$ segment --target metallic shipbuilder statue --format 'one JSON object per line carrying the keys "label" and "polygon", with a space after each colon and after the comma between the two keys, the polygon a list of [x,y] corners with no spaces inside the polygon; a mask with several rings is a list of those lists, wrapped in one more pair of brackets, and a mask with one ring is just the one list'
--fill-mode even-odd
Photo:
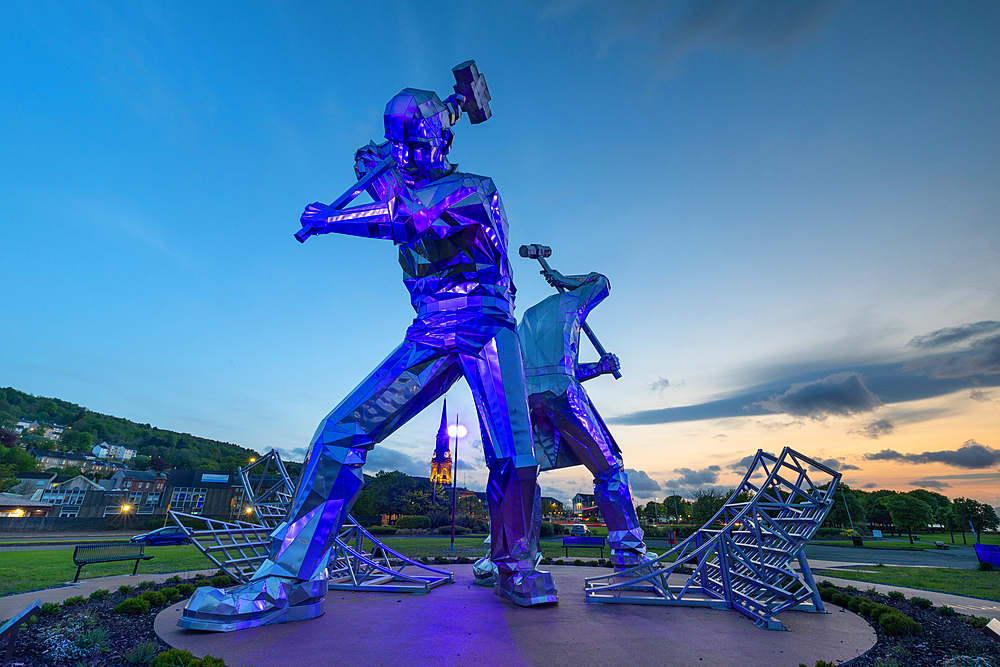
{"label": "metallic shipbuilder statue", "polygon": [[[460,172],[446,160],[453,139],[452,126],[465,111],[474,123],[490,118],[488,90],[473,61],[455,67],[456,93],[442,102],[434,92],[406,88],[388,102],[384,116],[386,144],[365,146],[355,154],[358,183],[330,206],[317,202],[305,208],[297,238],[302,241],[315,234],[338,233],[392,241],[399,249],[399,258],[416,316],[399,346],[321,422],[313,438],[289,512],[272,534],[270,554],[248,584],[229,591],[201,587],[186,607],[179,624],[189,628],[223,631],[315,617],[323,613],[327,563],[337,534],[364,484],[362,470],[368,451],[443,394],[464,375],[477,405],[489,475],[487,490],[491,524],[491,558],[498,570],[494,593],[524,607],[558,601],[550,573],[535,570],[539,528],[539,496],[522,361],[512,310],[515,291],[507,254],[508,226],[499,194],[490,178]],[[345,207],[365,189],[376,202]]]}
{"label": "metallic shipbuilder statue", "polygon": [[[518,330],[524,361],[536,454],[542,471],[551,470],[583,464],[594,475],[594,491],[597,504],[608,528],[613,565],[619,570],[641,564],[646,550],[619,447],[597,411],[581,383],[604,374],[619,375],[619,359],[604,350],[585,322],[589,312],[608,296],[611,286],[607,278],[599,273],[567,277],[549,267],[544,258],[551,251],[545,246],[523,246],[520,254],[540,260],[546,280],[559,291],[528,309],[523,315]],[[587,332],[602,356],[599,362],[579,364],[581,332]]]}
{"label": "metallic shipbuilder statue", "polygon": [[[566,277],[551,268],[544,258],[552,253],[546,245],[521,246],[520,255],[540,260],[546,280],[559,291],[528,309],[522,317],[518,331],[524,362],[535,448],[541,471],[551,470],[583,464],[593,475],[597,504],[608,528],[612,562],[616,570],[626,570],[656,557],[647,553],[619,447],[580,383],[605,374],[620,376],[618,357],[606,352],[585,321],[590,311],[608,296],[611,282],[599,273]],[[601,355],[600,362],[579,364],[581,332],[586,332]],[[487,583],[493,573],[488,559],[481,559],[474,567],[477,583]]]}

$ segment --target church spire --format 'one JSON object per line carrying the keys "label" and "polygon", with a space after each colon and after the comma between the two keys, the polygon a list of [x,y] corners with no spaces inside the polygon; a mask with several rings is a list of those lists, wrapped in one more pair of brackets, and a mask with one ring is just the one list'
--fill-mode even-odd
{"label": "church spire", "polygon": [[450,485],[452,477],[452,459],[449,444],[447,413],[447,404],[445,398],[442,414],[441,422],[436,439],[434,455],[431,461],[431,472],[430,479],[433,484]]}

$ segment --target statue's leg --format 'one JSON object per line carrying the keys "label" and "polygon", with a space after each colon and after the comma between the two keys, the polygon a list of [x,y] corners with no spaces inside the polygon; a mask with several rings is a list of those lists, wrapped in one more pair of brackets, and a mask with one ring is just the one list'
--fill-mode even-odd
{"label": "statue's leg", "polygon": [[562,397],[548,397],[549,414],[561,436],[562,447],[569,447],[594,475],[595,498],[609,532],[609,543],[615,568],[622,569],[640,564],[646,551],[643,534],[632,499],[629,483],[617,445],[607,430],[582,387],[575,382],[568,385]]}
{"label": "statue's leg", "polygon": [[489,469],[487,492],[491,523],[491,558],[498,570],[494,592],[522,606],[557,602],[556,591],[549,573],[535,570],[540,524],[540,500],[537,479],[538,468],[533,451],[521,353],[515,332],[504,329],[475,356],[462,354],[461,364],[472,391],[482,425],[485,458]]}
{"label": "statue's leg", "polygon": [[455,356],[419,343],[405,341],[395,351],[321,422],[314,436],[290,507],[283,522],[271,533],[271,553],[247,584],[229,592],[202,587],[185,608],[178,625],[194,629],[224,631],[271,623],[312,618],[323,613],[323,597],[327,591],[326,568],[335,539],[364,483],[362,471],[367,451],[444,393],[462,374]]}

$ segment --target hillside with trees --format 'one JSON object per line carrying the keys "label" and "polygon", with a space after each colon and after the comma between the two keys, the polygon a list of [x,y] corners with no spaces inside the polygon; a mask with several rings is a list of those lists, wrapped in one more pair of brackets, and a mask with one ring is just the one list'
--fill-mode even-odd
{"label": "hillside with trees", "polygon": [[28,435],[21,438],[24,444],[41,448],[80,451],[89,451],[93,445],[105,441],[137,450],[139,454],[154,462],[159,459],[177,468],[235,471],[259,453],[241,446],[162,429],[121,418],[97,413],[75,404],[55,398],[36,397],[8,387],[0,389],[0,428],[13,429],[19,419],[59,424],[69,427],[59,443],[48,441],[37,435]]}

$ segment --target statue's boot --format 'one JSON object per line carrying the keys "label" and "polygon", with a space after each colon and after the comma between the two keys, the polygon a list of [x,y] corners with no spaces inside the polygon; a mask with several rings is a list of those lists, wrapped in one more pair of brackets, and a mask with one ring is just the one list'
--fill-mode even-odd
{"label": "statue's boot", "polygon": [[328,591],[328,581],[324,572],[323,576],[310,581],[274,576],[260,578],[228,590],[210,587],[199,587],[183,609],[178,625],[185,628],[204,631],[225,632],[270,624],[311,619],[324,614],[324,597]]}
{"label": "statue's boot", "polygon": [[640,565],[647,565],[658,559],[658,554],[644,551],[644,545],[642,552],[632,549],[611,549],[611,557],[610,559],[616,573],[628,572],[627,577],[640,577],[650,573],[657,566],[639,568],[633,571],[630,571]]}
{"label": "statue's boot", "polygon": [[491,587],[493,586],[497,570],[496,566],[492,561],[489,556],[486,556],[476,561],[473,567],[473,572],[476,585]]}
{"label": "statue's boot", "polygon": [[558,602],[557,592],[550,572],[532,570],[525,572],[498,569],[494,577],[494,593],[499,597],[507,599],[522,607],[550,604]]}

